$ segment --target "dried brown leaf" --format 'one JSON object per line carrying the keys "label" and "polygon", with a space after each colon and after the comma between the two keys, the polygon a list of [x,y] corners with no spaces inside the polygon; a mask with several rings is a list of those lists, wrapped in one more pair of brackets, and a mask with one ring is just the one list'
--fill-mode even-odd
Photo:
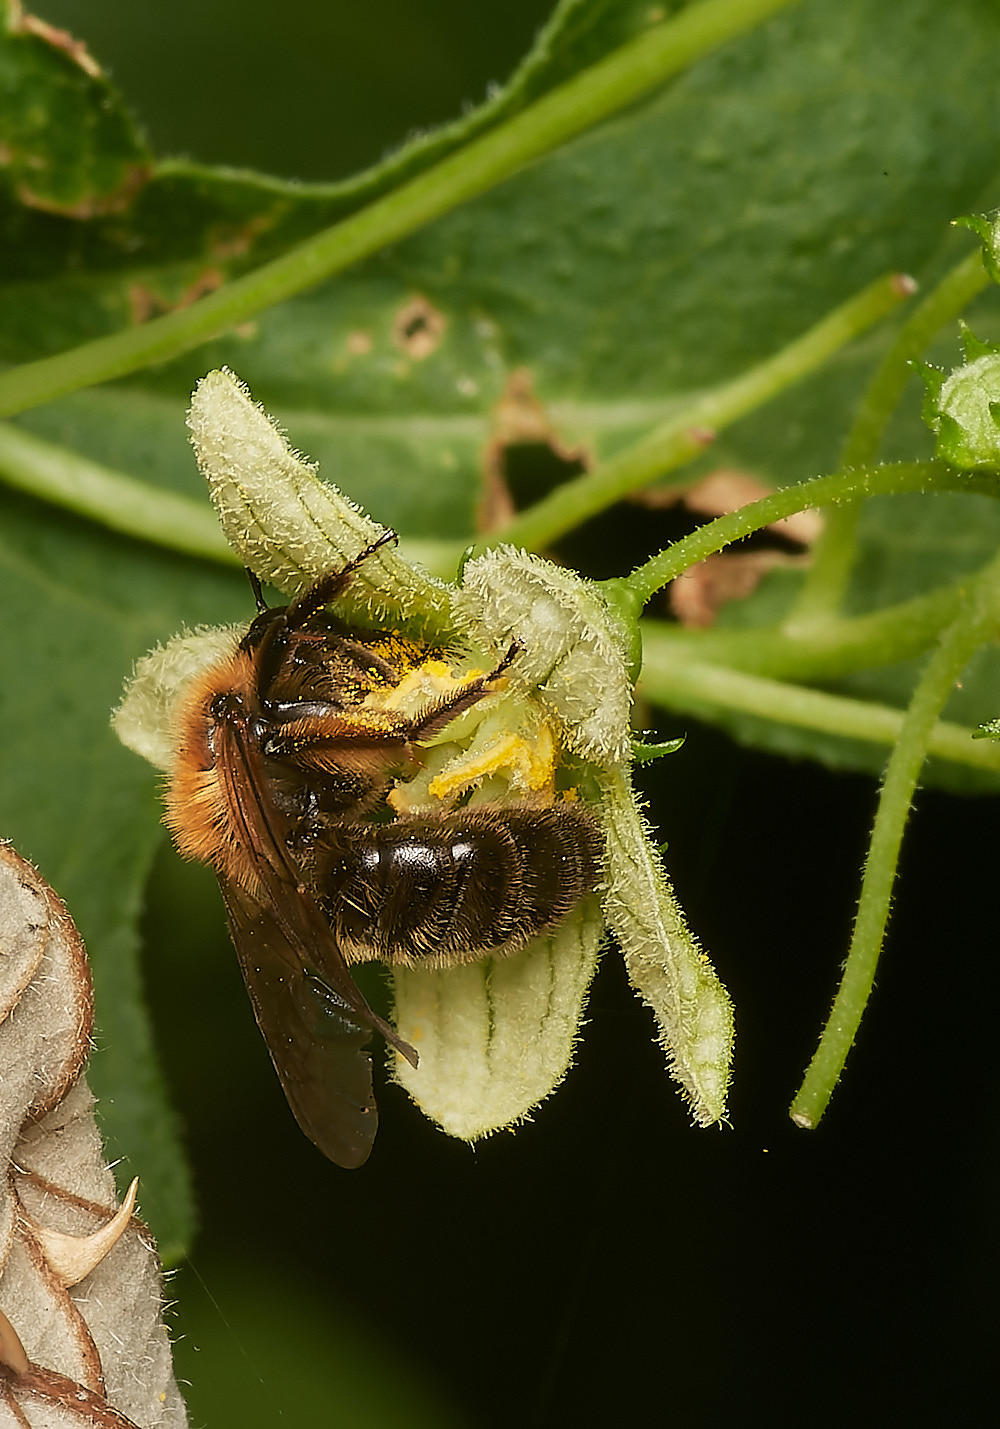
{"label": "dried brown leaf", "polygon": [[691,567],[669,585],[668,596],[670,609],[682,625],[694,628],[704,628],[712,625],[719,610],[730,601],[747,598],[756,588],[765,575],[774,568],[801,565],[808,558],[792,556],[773,550],[716,553]]}
{"label": "dried brown leaf", "polygon": [[477,510],[477,530],[488,533],[501,530],[514,519],[516,506],[507,482],[507,453],[510,446],[526,445],[547,446],[560,461],[587,469],[591,462],[584,448],[567,446],[561,440],[545,408],[534,392],[532,376],[528,369],[520,368],[511,372],[502,394],[491,415],[491,437],[483,453],[482,464],[482,491]]}

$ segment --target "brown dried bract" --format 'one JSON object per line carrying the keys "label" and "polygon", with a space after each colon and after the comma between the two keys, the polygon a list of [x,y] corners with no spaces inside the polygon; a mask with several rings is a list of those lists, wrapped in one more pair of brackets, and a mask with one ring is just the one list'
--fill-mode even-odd
{"label": "brown dried bract", "polygon": [[20,1375],[27,1373],[30,1365],[19,1337],[5,1314],[0,1310],[0,1363],[15,1374]]}
{"label": "brown dried bract", "polygon": [[8,845],[0,844],[0,1147],[0,1304],[6,1317],[0,1324],[0,1420],[18,1425],[89,1425],[120,1429],[136,1424],[181,1429],[187,1419],[171,1373],[169,1345],[161,1317],[162,1295],[158,1266],[148,1230],[131,1215],[131,1201],[119,1211],[113,1176],[104,1162],[91,1096],[82,1075],[92,1030],[92,989],[84,946],[63,904],[29,864]]}
{"label": "brown dried bract", "polygon": [[[121,1413],[101,1394],[56,1371],[30,1364],[22,1374],[12,1376],[11,1371],[0,1365],[0,1404],[9,1411],[13,1424],[29,1429],[39,1420],[48,1425],[58,1424],[75,1429],[140,1429],[135,1421]],[[34,1416],[37,1409],[39,1413],[39,1419]]]}

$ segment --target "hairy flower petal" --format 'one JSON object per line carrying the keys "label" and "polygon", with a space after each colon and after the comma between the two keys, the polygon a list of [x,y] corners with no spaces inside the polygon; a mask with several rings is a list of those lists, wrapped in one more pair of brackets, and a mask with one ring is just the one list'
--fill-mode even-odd
{"label": "hairy flower petal", "polygon": [[594,899],[589,899],[552,933],[542,937],[509,958],[491,958],[444,971],[396,969],[395,974],[395,1023],[401,1035],[415,1046],[421,1059],[416,1070],[394,1052],[395,1075],[424,1112],[452,1136],[473,1141],[521,1120],[562,1081],[570,1065],[587,991],[594,975],[604,922]]}
{"label": "hairy flower petal", "polygon": [[138,660],[132,678],[127,684],[121,703],[112,716],[112,726],[122,743],[159,769],[169,771],[173,766],[177,745],[175,720],[178,706],[193,678],[233,653],[245,631],[245,627],[213,627],[178,636]]}
{"label": "hairy flower petal", "polygon": [[464,569],[462,589],[455,601],[455,614],[467,621],[480,640],[500,645],[515,637],[525,646],[513,671],[515,678],[534,688],[560,721],[568,748],[596,764],[614,763],[626,755],[632,692],[625,656],[626,635],[596,587],[570,571],[511,547],[501,547],[469,562]]}
{"label": "hairy flower petal", "polygon": [[[228,541],[252,571],[287,594],[295,595],[329,569],[342,565],[377,540],[386,531],[332,485],[317,478],[315,466],[294,452],[271,417],[254,401],[245,385],[228,370],[215,370],[200,381],[193,394],[188,423],[199,464]],[[356,608],[372,621],[407,620],[419,623],[447,618],[448,596],[445,586],[407,564],[387,545],[363,564],[342,599],[345,609]]]}
{"label": "hairy flower petal", "polygon": [[601,775],[607,848],[605,912],[610,927],[620,943],[630,981],[655,1014],[670,1072],[680,1084],[698,1124],[707,1125],[724,1119],[734,1033],[732,1005],[710,962],[688,927],[631,788],[626,765]]}

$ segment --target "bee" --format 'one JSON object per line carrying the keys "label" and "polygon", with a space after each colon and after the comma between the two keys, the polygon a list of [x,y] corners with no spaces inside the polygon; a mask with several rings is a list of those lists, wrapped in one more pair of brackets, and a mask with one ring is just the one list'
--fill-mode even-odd
{"label": "bee", "polygon": [[434,651],[402,638],[352,630],[330,610],[360,566],[395,535],[389,531],[341,568],[327,572],[287,606],[269,607],[251,574],[259,612],[233,654],[195,678],[180,713],[178,751],[166,798],[166,821],[183,856],[209,863],[220,883],[232,939],[258,1022],[291,1109],[303,1131],[329,1159],[344,1167],[359,1167],[369,1156],[378,1123],[368,1042],[375,1031],[416,1067],[418,1054],[369,1005],[351,973],[352,964],[375,959],[393,965],[443,967],[516,950],[561,921],[598,881],[601,841],[590,815],[568,801],[551,807],[482,804],[419,815],[395,815],[388,797],[394,782],[421,768],[425,744],[494,689],[520,653],[516,641],[490,672],[467,678],[411,715],[375,703]]}

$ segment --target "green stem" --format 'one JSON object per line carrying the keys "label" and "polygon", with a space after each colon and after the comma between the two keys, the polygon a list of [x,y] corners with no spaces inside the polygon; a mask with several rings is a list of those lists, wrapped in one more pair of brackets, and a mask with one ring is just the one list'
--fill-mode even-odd
{"label": "green stem", "polygon": [[912,374],[911,363],[921,356],[938,331],[961,313],[975,296],[989,286],[990,279],[983,265],[981,250],[978,246],[947,273],[931,292],[913,308],[879,366],[857,411],[843,448],[841,464],[844,468],[870,464],[876,460],[884,433]]}
{"label": "green stem", "polygon": [[937,718],[971,656],[996,629],[998,598],[1000,594],[1000,560],[993,561],[970,588],[968,601],[931,656],[904,717],[900,734],[889,761],[879,799],[854,930],[843,978],[818,1048],[789,1112],[794,1122],[805,1129],[817,1126],[845,1063],[871,992],[887,921],[903,832]]}
{"label": "green stem", "polygon": [[956,616],[965,598],[966,582],[947,585],[918,597],[860,617],[834,618],[806,627],[789,626],[739,630],[687,630],[673,624],[643,619],[641,626],[645,662],[668,666],[672,661],[707,663],[778,679],[800,681],[832,680],[863,669],[915,658],[923,654],[939,634]]}
{"label": "green stem", "polygon": [[47,442],[12,424],[0,422],[0,480],[35,497],[63,507],[118,532],[194,556],[239,566],[240,558],[230,549],[220,528],[217,516],[207,502],[198,502],[175,493],[151,487],[84,458],[67,449]]}
{"label": "green stem", "polygon": [[[843,448],[841,466],[848,469],[872,464],[876,460],[886,427],[901,398],[911,374],[911,362],[920,356],[943,325],[960,314],[971,300],[990,283],[978,247],[959,262],[912,311],[876,371],[861,402]],[[812,564],[796,606],[796,618],[804,622],[821,619],[840,608],[856,556],[857,530],[863,503],[845,504],[829,512],[825,527],[814,549]]]}
{"label": "green stem", "polygon": [[13,414],[78,388],[116,378],[187,351],[270,306],[315,285],[484,192],[588,128],[638,100],[718,46],[754,27],[792,0],[701,0],[663,23],[653,27],[505,123],[386,196],[189,307],[50,358],[24,365],[0,377],[0,416]]}
{"label": "green stem", "polygon": [[909,283],[892,274],[878,280],[824,317],[820,322],[771,357],[732,380],[687,401],[678,413],[648,436],[590,472],[564,484],[514,520],[510,525],[476,547],[477,553],[503,542],[538,550],[629,493],[695,458],[713,439],[718,431],[760,406],[822,365],[833,353],[871,326],[913,291]]}
{"label": "green stem", "polygon": [[816,478],[781,490],[712,521],[655,556],[622,581],[636,599],[643,603],[670,581],[704,558],[768,525],[808,507],[816,507],[864,496],[926,490],[957,490],[969,493],[1000,495],[1000,481],[985,474],[958,472],[944,463],[932,461],[893,464]]}
{"label": "green stem", "polygon": [[[905,716],[901,710],[882,704],[842,697],[700,661],[676,657],[651,660],[647,652],[639,689],[640,695],[671,710],[704,716],[707,710],[730,710],[817,732],[892,746],[900,736]],[[974,729],[939,720],[930,731],[928,754],[965,766],[1000,773],[1000,743],[974,739]]]}
{"label": "green stem", "polygon": [[[224,560],[234,559],[228,548],[208,532],[214,521],[206,507],[146,486],[7,424],[0,439],[0,480],[112,527],[174,549]],[[601,504],[615,499],[623,471],[643,485],[660,468],[664,453],[656,444],[666,431],[675,453],[691,452],[691,425],[708,412],[718,424],[746,412],[824,358],[883,310],[884,300],[897,300],[892,279],[874,284],[759,367],[693,401],[674,422],[596,471],[560,489],[561,504],[573,523],[582,482],[588,484]],[[614,585],[631,607],[641,606],[660,585],[712,551],[806,505],[840,501],[861,490],[923,490],[927,483],[939,489],[998,491],[996,478],[987,476],[956,476],[951,468],[929,463],[919,467],[884,467],[873,473],[852,473],[791,487],[709,524]],[[554,533],[544,519],[544,509],[551,509],[551,499],[535,507],[485,545],[511,541],[535,548]],[[461,553],[461,544],[436,543],[429,553],[437,573],[451,576]]]}

